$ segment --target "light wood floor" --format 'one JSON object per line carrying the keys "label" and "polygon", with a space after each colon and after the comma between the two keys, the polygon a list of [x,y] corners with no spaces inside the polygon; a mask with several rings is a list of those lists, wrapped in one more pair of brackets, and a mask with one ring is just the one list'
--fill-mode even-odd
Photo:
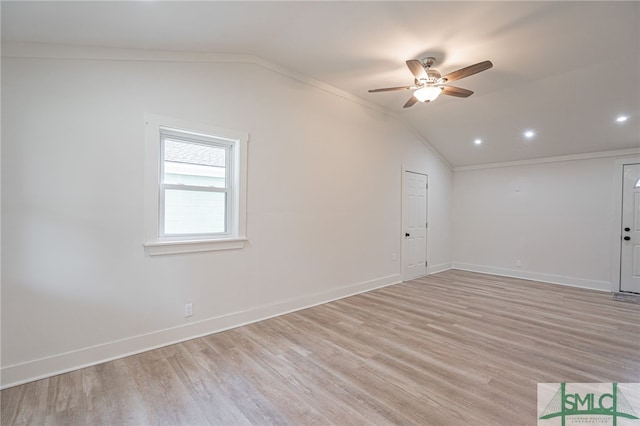
{"label": "light wood floor", "polygon": [[536,383],[541,382],[640,382],[640,305],[615,301],[606,293],[458,271],[449,271],[410,282],[381,289],[236,329],[1,391],[1,424],[117,425],[204,424],[383,425],[387,424],[454,425],[536,425]]}

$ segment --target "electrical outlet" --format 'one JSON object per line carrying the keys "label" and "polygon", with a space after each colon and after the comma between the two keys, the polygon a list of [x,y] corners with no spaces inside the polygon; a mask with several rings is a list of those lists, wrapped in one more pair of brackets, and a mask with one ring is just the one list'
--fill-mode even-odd
{"label": "electrical outlet", "polygon": [[187,317],[191,317],[193,313],[192,310],[192,303],[186,303],[184,307],[184,316]]}
{"label": "electrical outlet", "polygon": [[518,268],[522,267],[521,266],[521,262],[520,260],[516,260],[515,265]]}
{"label": "electrical outlet", "polygon": [[395,262],[397,258],[396,253],[392,253],[392,261]]}

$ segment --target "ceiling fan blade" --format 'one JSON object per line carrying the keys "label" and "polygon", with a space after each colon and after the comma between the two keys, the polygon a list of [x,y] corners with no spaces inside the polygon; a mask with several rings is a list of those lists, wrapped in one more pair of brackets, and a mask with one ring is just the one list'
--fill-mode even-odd
{"label": "ceiling fan blade", "polygon": [[475,74],[491,68],[493,65],[491,61],[484,61],[452,72],[445,75],[442,78],[449,82],[455,81]]}
{"label": "ceiling fan blade", "polygon": [[442,93],[446,95],[465,98],[471,96],[474,92],[470,90],[453,86],[444,86],[443,89]]}
{"label": "ceiling fan blade", "polygon": [[408,67],[417,80],[426,79],[428,78],[425,68],[421,61],[414,59],[412,60],[407,60],[406,63]]}
{"label": "ceiling fan blade", "polygon": [[401,86],[397,87],[393,87],[385,88],[373,89],[367,91],[370,93],[385,92],[390,91],[405,90],[414,89],[417,87],[411,86]]}
{"label": "ceiling fan blade", "polygon": [[405,104],[403,107],[404,108],[408,108],[412,106],[419,101],[418,100],[415,96],[412,96]]}

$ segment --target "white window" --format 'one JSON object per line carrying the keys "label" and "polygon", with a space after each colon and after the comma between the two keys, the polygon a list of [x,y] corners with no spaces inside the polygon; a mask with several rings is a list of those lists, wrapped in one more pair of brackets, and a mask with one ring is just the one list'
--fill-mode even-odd
{"label": "white window", "polygon": [[246,189],[247,133],[225,130],[202,124],[191,123],[176,119],[148,114],[146,118],[146,165],[145,169],[146,249],[152,255],[242,248],[246,240]]}

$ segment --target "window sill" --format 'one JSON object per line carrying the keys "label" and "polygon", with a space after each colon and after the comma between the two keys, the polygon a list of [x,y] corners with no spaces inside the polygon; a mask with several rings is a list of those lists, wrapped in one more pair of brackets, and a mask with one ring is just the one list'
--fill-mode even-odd
{"label": "window sill", "polygon": [[242,249],[248,240],[245,238],[228,238],[230,239],[207,240],[166,241],[147,242],[143,245],[150,256],[188,253],[225,250]]}

